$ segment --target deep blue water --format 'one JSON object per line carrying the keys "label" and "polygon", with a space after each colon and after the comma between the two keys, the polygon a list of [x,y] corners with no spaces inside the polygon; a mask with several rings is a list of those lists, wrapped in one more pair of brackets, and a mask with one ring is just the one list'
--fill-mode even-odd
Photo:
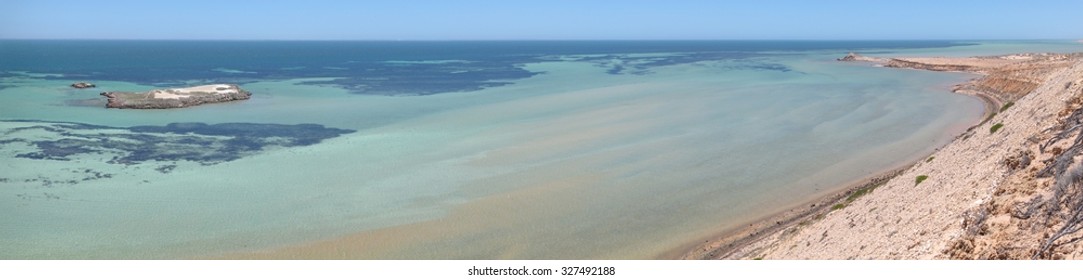
{"label": "deep blue water", "polygon": [[[852,50],[898,48],[933,48],[960,45],[965,43],[945,41],[457,41],[435,42],[349,41],[105,41],[83,40],[0,40],[0,77],[14,71],[64,75],[45,79],[96,81],[101,80],[123,81],[158,86],[179,86],[197,82],[243,83],[258,80],[321,77],[342,77],[331,81],[310,82],[341,87],[358,94],[399,95],[424,95],[475,90],[502,85],[538,74],[520,68],[525,63],[554,60],[566,55],[593,55],[578,59],[594,62],[611,74],[647,74],[654,67],[711,60],[750,58],[769,52],[824,50]],[[783,65],[749,62],[748,67],[771,70],[788,71]]]}

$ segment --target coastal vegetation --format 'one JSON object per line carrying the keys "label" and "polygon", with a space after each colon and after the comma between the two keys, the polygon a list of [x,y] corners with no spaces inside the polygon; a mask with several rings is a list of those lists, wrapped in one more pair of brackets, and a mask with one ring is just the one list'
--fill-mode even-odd
{"label": "coastal vegetation", "polygon": [[984,124],[993,119],[998,113],[996,112],[991,112],[987,114],[987,115],[980,123],[980,124]]}
{"label": "coastal vegetation", "polygon": [[1002,112],[1003,112],[1009,108],[1014,105],[1014,102],[1007,102],[1001,107],[999,111]]}
{"label": "coastal vegetation", "polygon": [[994,133],[998,131],[998,130],[1004,126],[1003,123],[997,123],[990,127],[990,133]]}
{"label": "coastal vegetation", "polygon": [[921,183],[930,177],[926,175],[920,175],[916,177],[915,182],[915,186]]}
{"label": "coastal vegetation", "polygon": [[836,204],[832,206],[831,210],[838,210],[844,208],[855,201],[859,198],[866,195],[870,193],[877,188],[883,185],[886,182],[881,182],[874,184],[859,188],[853,191],[846,197],[844,201]]}

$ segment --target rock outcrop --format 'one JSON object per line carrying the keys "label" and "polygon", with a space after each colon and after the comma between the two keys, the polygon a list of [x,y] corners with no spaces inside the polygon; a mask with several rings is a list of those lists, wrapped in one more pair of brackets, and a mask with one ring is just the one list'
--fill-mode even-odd
{"label": "rock outcrop", "polygon": [[973,72],[977,67],[969,65],[955,64],[948,64],[926,63],[919,62],[901,59],[893,59],[888,60],[883,66],[885,67],[898,68],[905,68],[949,72]]}
{"label": "rock outcrop", "polygon": [[971,93],[980,92],[996,98],[1003,102],[1012,102],[1033,91],[1039,86],[1052,71],[1065,67],[1080,55],[1041,53],[1025,53],[1012,55],[960,58],[893,58],[884,63],[883,67],[904,68],[937,71],[969,72],[985,75],[980,78],[959,86],[954,91],[963,93]]}
{"label": "rock outcrop", "polygon": [[128,92],[104,92],[100,94],[108,98],[106,108],[138,109],[162,109],[190,107],[204,104],[225,102],[250,99],[251,93],[242,89],[238,85],[224,84],[214,84],[184,88],[158,89],[140,93]]}
{"label": "rock outcrop", "polygon": [[81,89],[90,88],[94,88],[97,86],[96,85],[91,83],[85,82],[78,82],[70,85],[73,88]]}
{"label": "rock outcrop", "polygon": [[852,52],[850,52],[845,56],[841,58],[835,59],[838,61],[852,61],[875,62],[883,62],[884,60],[885,59],[865,56]]}

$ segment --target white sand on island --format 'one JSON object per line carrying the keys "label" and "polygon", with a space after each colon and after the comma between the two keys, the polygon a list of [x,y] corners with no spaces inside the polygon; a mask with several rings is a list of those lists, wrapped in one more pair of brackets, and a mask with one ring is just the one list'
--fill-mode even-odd
{"label": "white sand on island", "polygon": [[238,93],[238,88],[228,84],[213,84],[209,85],[205,85],[183,88],[176,88],[160,90],[154,90],[150,92],[151,98],[160,99],[177,99],[189,97],[193,94],[202,93],[225,94],[234,94]]}
{"label": "white sand on island", "polygon": [[226,94],[237,93],[237,87],[227,84],[213,84],[209,85],[205,85],[183,88],[169,89],[179,93],[185,94],[189,94],[195,92],[206,92],[213,93]]}
{"label": "white sand on island", "polygon": [[149,95],[151,98],[158,99],[179,99],[183,97],[187,97],[190,95],[182,95],[174,94],[164,90],[152,90]]}

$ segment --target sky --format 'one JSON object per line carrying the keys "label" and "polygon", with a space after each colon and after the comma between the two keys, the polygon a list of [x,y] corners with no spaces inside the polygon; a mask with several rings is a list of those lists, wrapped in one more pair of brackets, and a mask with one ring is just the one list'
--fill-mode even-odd
{"label": "sky", "polygon": [[646,1],[555,0],[341,1],[319,0],[292,1],[218,0],[152,1],[110,0],[80,1],[64,0],[1,0],[0,5],[0,39],[170,39],[193,40],[746,40],[750,39],[781,40],[990,39],[1083,39],[1083,1],[1074,0],[986,1],[915,0],[897,1],[810,1],[788,0],[712,1],[690,0]]}

